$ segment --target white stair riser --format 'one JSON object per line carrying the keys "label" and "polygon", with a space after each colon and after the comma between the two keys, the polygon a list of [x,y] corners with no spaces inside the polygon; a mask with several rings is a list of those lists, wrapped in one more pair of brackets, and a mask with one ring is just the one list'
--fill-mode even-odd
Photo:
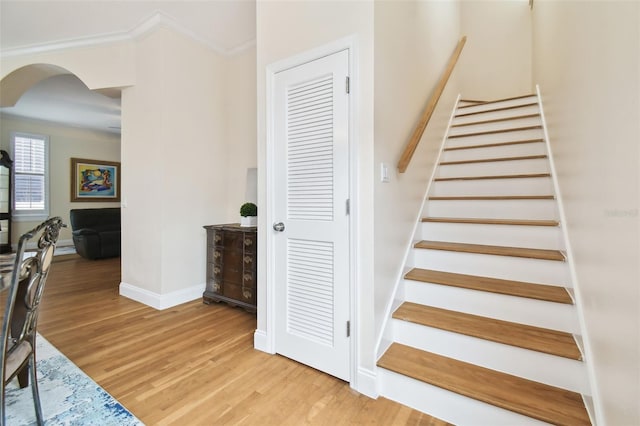
{"label": "white stair riser", "polygon": [[525,416],[451,392],[393,372],[379,367],[378,374],[380,395],[387,398],[398,402],[442,420],[458,425],[527,426],[542,426],[547,424]]}
{"label": "white stair riser", "polygon": [[536,283],[563,286],[568,286],[569,271],[565,262],[503,256],[456,252],[415,248],[411,252],[408,266],[413,267],[465,274]]}
{"label": "white stair riser", "polygon": [[561,230],[559,226],[502,225],[480,224],[466,224],[435,222],[422,222],[420,234],[421,238],[426,240],[506,246],[564,250]]}
{"label": "white stair riser", "polygon": [[532,116],[534,117],[511,118],[513,119],[488,122],[482,122],[484,119],[479,119],[463,126],[452,126],[449,132],[449,136],[479,132],[492,131],[516,128],[540,125],[541,124],[541,120],[539,116]]}
{"label": "white stair riser", "polygon": [[[454,147],[467,146],[481,144],[500,143],[536,139],[541,139],[543,135],[542,129],[536,129],[518,130],[514,130],[506,132],[475,135],[462,136],[453,138],[447,137],[445,148]],[[465,134],[472,133],[470,132],[465,132]]]}
{"label": "white stair riser", "polygon": [[512,346],[506,345],[434,328],[399,320],[393,320],[394,334],[398,343],[502,372],[575,392],[584,393],[588,392],[588,385],[584,363],[578,361]]}
{"label": "white stair riser", "polygon": [[497,201],[491,200],[461,201],[431,200],[427,203],[425,212],[427,217],[443,217],[464,218],[468,217],[481,218],[491,218],[504,219],[512,218],[537,220],[556,219],[556,206],[553,200],[503,200]]}
{"label": "white stair riser", "polygon": [[435,181],[433,181],[429,196],[491,196],[514,195],[522,196],[539,195],[553,195],[553,184],[551,178],[543,178],[502,179]]}
{"label": "white stair riser", "polygon": [[404,280],[406,301],[412,302],[435,307],[518,323],[576,334],[580,333],[574,305],[563,304],[513,296],[473,290],[409,280]]}
{"label": "white stair riser", "polygon": [[477,163],[451,164],[443,164],[439,165],[436,177],[440,178],[445,177],[482,176],[524,174],[550,173],[549,162],[545,157],[540,159],[517,160],[509,161],[497,161]]}
{"label": "white stair riser", "polygon": [[[469,115],[457,116],[452,119],[452,124],[462,124],[486,120],[491,120],[515,117],[524,115],[539,114],[540,110],[537,104],[533,105],[523,106],[515,109],[499,110],[498,111],[492,110],[480,113]],[[467,113],[461,112],[462,115]]]}
{"label": "white stair riser", "polygon": [[545,144],[540,141],[535,143],[530,143],[510,145],[464,149],[443,151],[440,162],[451,161],[460,161],[510,157],[532,155],[547,155]]}
{"label": "white stair riser", "polygon": [[519,106],[537,102],[537,96],[530,96],[522,98],[488,103],[462,108],[457,108],[456,114],[463,114],[491,110],[495,109],[508,107]]}

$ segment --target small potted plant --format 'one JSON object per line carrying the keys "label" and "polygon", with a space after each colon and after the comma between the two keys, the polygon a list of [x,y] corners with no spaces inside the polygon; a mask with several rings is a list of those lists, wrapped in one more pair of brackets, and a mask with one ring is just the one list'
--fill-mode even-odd
{"label": "small potted plant", "polygon": [[257,205],[253,203],[249,202],[243,204],[240,209],[241,221],[241,226],[246,227],[257,226]]}

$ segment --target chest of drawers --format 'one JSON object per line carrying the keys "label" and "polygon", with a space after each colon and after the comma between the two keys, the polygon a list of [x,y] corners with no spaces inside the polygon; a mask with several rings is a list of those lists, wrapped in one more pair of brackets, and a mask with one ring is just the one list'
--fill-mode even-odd
{"label": "chest of drawers", "polygon": [[233,306],[239,306],[251,312],[256,312],[256,284],[257,264],[256,260],[257,240],[257,227],[241,227],[237,224],[225,224],[204,226],[207,232],[207,250],[206,289],[203,295],[203,301],[208,304],[212,302],[225,302]]}

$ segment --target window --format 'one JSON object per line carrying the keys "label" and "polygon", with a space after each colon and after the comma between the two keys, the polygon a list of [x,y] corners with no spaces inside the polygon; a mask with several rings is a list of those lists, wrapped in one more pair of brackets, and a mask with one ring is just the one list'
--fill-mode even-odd
{"label": "window", "polygon": [[13,149],[13,217],[17,220],[43,220],[48,217],[49,203],[48,160],[48,136],[14,133],[12,137]]}

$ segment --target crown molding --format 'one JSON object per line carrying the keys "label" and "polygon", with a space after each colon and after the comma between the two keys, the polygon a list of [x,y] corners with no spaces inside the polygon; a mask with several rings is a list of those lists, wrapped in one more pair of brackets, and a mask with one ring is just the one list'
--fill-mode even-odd
{"label": "crown molding", "polygon": [[193,31],[178,23],[178,21],[164,12],[158,10],[150,16],[142,20],[142,22],[129,31],[123,31],[92,36],[82,37],[14,48],[5,49],[0,52],[0,58],[5,58],[61,51],[85,47],[92,47],[120,42],[132,41],[143,37],[160,28],[167,28],[179,33],[205,46],[216,53],[223,56],[233,56],[241,53],[256,45],[255,39],[251,40],[231,49],[225,49],[207,41]]}

